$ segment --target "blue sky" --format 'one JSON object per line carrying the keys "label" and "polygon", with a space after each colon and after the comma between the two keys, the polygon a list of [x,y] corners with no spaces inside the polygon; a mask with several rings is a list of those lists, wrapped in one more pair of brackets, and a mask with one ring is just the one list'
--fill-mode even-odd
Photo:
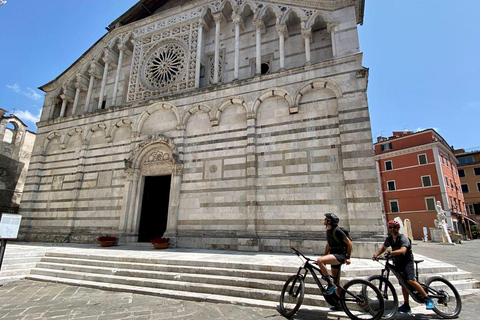
{"label": "blue sky", "polygon": [[[366,0],[364,24],[359,27],[360,47],[364,55],[364,66],[370,69],[368,96],[373,136],[390,136],[392,131],[409,130],[414,131],[429,128],[437,130],[448,143],[456,148],[480,148],[480,136],[478,128],[478,119],[480,115],[480,25],[480,1],[476,0]],[[43,103],[44,94],[37,88],[56,78],[106,33],[105,27],[136,3],[138,0],[85,0],[81,1],[59,0],[8,0],[6,4],[0,7],[0,108],[13,112],[25,122],[30,130],[36,131],[35,123],[38,119]]]}

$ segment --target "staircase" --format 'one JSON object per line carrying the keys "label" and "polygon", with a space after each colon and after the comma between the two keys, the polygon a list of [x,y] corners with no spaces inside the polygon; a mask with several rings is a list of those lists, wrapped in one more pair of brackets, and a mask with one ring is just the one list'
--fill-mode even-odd
{"label": "staircase", "polygon": [[[55,282],[101,289],[156,295],[165,297],[198,301],[241,304],[248,306],[276,308],[284,282],[290,275],[295,274],[300,264],[300,260],[285,259],[286,255],[281,255],[270,263],[252,263],[238,254],[236,259],[226,259],[223,253],[211,254],[209,259],[199,259],[193,252],[189,258],[188,253],[180,259],[175,254],[149,258],[142,256],[111,254],[106,255],[74,252],[47,252],[26,278],[33,280]],[[472,279],[471,273],[459,270],[455,266],[431,261],[420,265],[421,281],[432,275],[442,275],[454,284],[462,296],[479,293],[480,281]],[[350,266],[344,268],[342,272],[342,283],[354,278],[362,278],[379,273],[381,266],[373,261],[362,260],[356,267]],[[328,306],[313,282],[312,277],[308,277],[303,308],[327,310]],[[401,295],[399,286],[397,293]]]}

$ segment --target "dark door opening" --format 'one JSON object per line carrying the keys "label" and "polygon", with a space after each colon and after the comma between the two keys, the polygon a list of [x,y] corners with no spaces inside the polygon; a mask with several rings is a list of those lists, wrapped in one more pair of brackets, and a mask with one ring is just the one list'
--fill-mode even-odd
{"label": "dark door opening", "polygon": [[167,223],[169,204],[170,187],[171,181],[171,175],[165,176],[146,176],[145,180],[141,213],[140,221],[138,242],[148,242],[152,239],[163,236],[167,227]]}

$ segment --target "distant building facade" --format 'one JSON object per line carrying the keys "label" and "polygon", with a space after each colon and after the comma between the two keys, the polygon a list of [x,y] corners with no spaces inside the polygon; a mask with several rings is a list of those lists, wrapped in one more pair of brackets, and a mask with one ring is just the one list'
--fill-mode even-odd
{"label": "distant building facade", "polygon": [[140,1],[108,27],[109,32],[55,80],[41,87],[46,95],[27,184],[28,193],[22,204],[23,223],[21,233],[25,240],[93,242],[99,234],[110,233],[127,243],[144,242],[162,235],[172,238],[172,245],[180,247],[262,251],[289,251],[291,246],[323,253],[325,233],[324,212],[335,212],[356,240],[359,249],[385,235],[378,192],[368,107],[366,95],[368,70],[363,67],[356,25],[362,23],[364,1],[347,0],[261,1],[240,0],[194,1]]}
{"label": "distant building facade", "polygon": [[4,116],[7,111],[0,109],[0,212],[16,212],[20,204],[26,178],[31,155],[35,139],[35,133],[27,130],[27,126],[17,117],[13,115]]}
{"label": "distant building facade", "polygon": [[480,150],[465,151],[464,149],[459,149],[454,151],[454,153],[459,163],[458,166],[458,171],[461,183],[461,186],[465,201],[467,216],[467,220],[472,219],[472,222],[478,224],[480,221]]}
{"label": "distant building facade", "polygon": [[442,137],[433,128],[417,132],[408,131],[398,132],[393,132],[392,136],[387,138],[379,137],[374,145],[375,155],[380,182],[384,211],[388,220],[398,217],[411,220],[414,239],[422,239],[424,234],[423,227],[435,227],[434,220],[437,219],[436,204],[439,200],[446,214],[448,223],[451,229],[457,233],[466,235],[465,212],[465,204],[457,169],[458,162],[452,149]]}

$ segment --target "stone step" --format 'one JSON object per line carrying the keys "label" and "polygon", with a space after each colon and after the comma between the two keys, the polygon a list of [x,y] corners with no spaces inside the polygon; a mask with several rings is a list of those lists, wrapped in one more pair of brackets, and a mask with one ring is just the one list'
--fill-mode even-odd
{"label": "stone step", "polygon": [[[54,270],[35,268],[27,278],[32,280],[51,279],[57,282],[73,284],[74,283],[87,283],[92,286],[100,287],[108,284],[151,289],[152,288],[179,292],[176,294],[180,297],[182,292],[210,295],[216,295],[223,298],[222,302],[229,302],[233,299],[238,298],[251,300],[250,305],[256,301],[261,302],[260,305],[265,302],[278,303],[283,283],[278,283],[278,287],[273,288],[267,285],[262,288],[254,288],[246,287],[242,284],[241,286],[206,283],[187,282],[180,278],[172,280],[157,279],[100,274],[59,270]],[[328,303],[323,298],[317,289],[316,294],[311,294],[305,297],[304,304],[306,306],[328,307]]]}
{"label": "stone step", "polygon": [[293,273],[283,273],[267,271],[261,271],[241,269],[214,267],[190,266],[163,264],[142,263],[132,262],[118,262],[71,258],[61,258],[48,256],[42,259],[41,266],[43,263],[64,264],[69,264],[118,269],[128,269],[152,271],[161,271],[166,272],[179,273],[219,275],[219,276],[226,275],[247,278],[257,278],[267,280],[272,280],[285,281],[286,278]]}

